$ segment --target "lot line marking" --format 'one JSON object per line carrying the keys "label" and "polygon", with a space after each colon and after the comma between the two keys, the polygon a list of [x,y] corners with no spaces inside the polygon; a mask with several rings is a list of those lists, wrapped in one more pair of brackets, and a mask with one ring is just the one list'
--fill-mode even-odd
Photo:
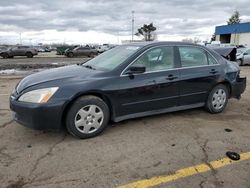
{"label": "lot line marking", "polygon": [[9,94],[0,94],[0,96],[7,96],[11,94]]}
{"label": "lot line marking", "polygon": [[146,179],[140,180],[136,182],[125,185],[120,186],[117,188],[146,188],[154,186],[165,183],[171,182],[176,180],[179,179],[205,172],[209,171],[213,169],[216,169],[232,164],[245,160],[250,159],[250,152],[248,152],[240,154],[240,160],[236,161],[232,161],[232,160],[226,157],[218,160],[212,161],[207,164],[205,164],[205,163],[185,168],[178,170],[173,174],[170,175],[153,177],[149,179]]}

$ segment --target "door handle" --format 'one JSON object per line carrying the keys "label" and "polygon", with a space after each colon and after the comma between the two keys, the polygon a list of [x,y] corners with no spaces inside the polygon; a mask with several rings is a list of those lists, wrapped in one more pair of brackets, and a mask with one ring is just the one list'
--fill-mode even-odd
{"label": "door handle", "polygon": [[214,74],[218,72],[219,71],[214,70],[216,69],[210,69],[212,70],[208,73]]}
{"label": "door handle", "polygon": [[169,77],[165,78],[168,80],[173,80],[178,78],[178,77],[171,74],[167,76]]}

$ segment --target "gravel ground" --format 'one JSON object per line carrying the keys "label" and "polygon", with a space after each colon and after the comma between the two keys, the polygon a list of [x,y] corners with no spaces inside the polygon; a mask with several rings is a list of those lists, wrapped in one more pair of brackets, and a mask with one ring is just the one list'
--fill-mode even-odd
{"label": "gravel ground", "polygon": [[[0,187],[17,188],[45,187],[76,188],[81,187],[92,188],[106,187],[110,188],[151,177],[171,174],[180,169],[218,159],[224,158],[227,151],[233,151],[241,153],[250,151],[250,84],[247,80],[247,88],[240,101],[234,99],[230,100],[227,107],[223,113],[214,115],[207,113],[203,108],[125,121],[109,126],[103,134],[95,138],[84,140],[75,139],[64,131],[52,132],[31,130],[12,121],[8,101],[9,94],[21,77],[15,76],[0,76],[0,183]],[[163,184],[157,187],[190,187],[194,188],[217,187],[233,188],[237,187],[246,188],[250,186],[250,161],[246,160],[225,167]],[[244,66],[241,73],[250,79],[250,67]],[[233,132],[226,132],[225,129],[231,129]]]}

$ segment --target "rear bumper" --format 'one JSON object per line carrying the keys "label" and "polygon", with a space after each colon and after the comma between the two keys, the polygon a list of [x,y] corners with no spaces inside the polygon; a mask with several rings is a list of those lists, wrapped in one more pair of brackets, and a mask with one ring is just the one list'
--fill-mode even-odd
{"label": "rear bumper", "polygon": [[51,104],[36,104],[21,102],[14,100],[10,99],[10,108],[12,111],[13,115],[13,119],[20,124],[30,128],[39,130],[60,129],[62,126],[62,114],[64,102],[63,101]]}
{"label": "rear bumper", "polygon": [[232,84],[232,88],[231,97],[233,97],[239,99],[240,99],[242,93],[245,91],[246,87],[246,77],[238,77],[234,83]]}

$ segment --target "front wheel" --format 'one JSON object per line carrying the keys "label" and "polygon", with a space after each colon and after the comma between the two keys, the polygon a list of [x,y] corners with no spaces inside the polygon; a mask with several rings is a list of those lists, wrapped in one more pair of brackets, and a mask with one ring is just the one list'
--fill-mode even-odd
{"label": "front wheel", "polygon": [[4,59],[9,58],[9,55],[7,53],[3,53],[2,56]]}
{"label": "front wheel", "polygon": [[74,136],[75,136],[82,139],[93,137],[99,135],[106,127],[108,123],[109,119],[109,109],[106,103],[101,99],[97,97],[93,96],[84,96],[75,101],[75,102],[71,107],[69,111],[68,112],[66,119],[66,125],[68,132]]}
{"label": "front wheel", "polygon": [[224,85],[220,84],[218,85],[212,89],[208,97],[206,104],[206,109],[211,113],[218,113],[222,112],[225,108],[227,104],[229,95],[228,88]]}

